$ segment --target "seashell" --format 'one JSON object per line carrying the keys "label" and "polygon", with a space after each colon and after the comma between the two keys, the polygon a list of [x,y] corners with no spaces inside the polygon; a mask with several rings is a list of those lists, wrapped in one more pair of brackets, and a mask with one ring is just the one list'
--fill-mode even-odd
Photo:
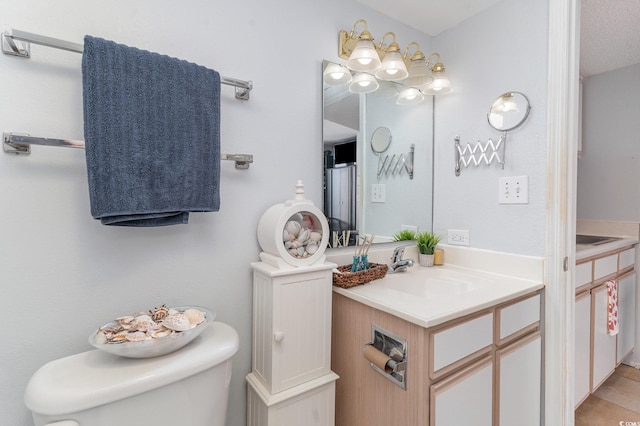
{"label": "seashell", "polygon": [[152,319],[152,317],[147,314],[143,314],[135,318],[133,325],[132,330],[141,331],[145,331],[155,329],[160,326]]}
{"label": "seashell", "polygon": [[305,249],[304,247],[300,247],[296,249],[297,255],[298,256],[300,257],[304,255],[305,251]]}
{"label": "seashell", "polygon": [[292,246],[293,242],[291,241],[286,241],[284,244],[284,245],[287,250],[291,248],[292,248]]}
{"label": "seashell", "polygon": [[121,329],[120,325],[115,322],[113,322],[106,325],[99,330],[102,331],[107,335],[112,335],[121,331]]}
{"label": "seashell", "polygon": [[306,247],[306,252],[310,255],[312,255],[317,252],[318,246],[315,242],[310,242]]}
{"label": "seashell", "polygon": [[152,319],[155,321],[160,321],[166,317],[169,313],[169,308],[168,308],[163,304],[160,308],[156,307],[151,315]]}
{"label": "seashell", "polygon": [[290,248],[295,249],[296,249],[302,246],[302,243],[300,241],[296,240],[295,240],[291,242],[290,247]]}
{"label": "seashell", "polygon": [[288,219],[291,221],[295,221],[299,223],[300,223],[303,221],[304,217],[301,212],[298,212],[294,214]]}
{"label": "seashell", "polygon": [[127,330],[132,328],[135,317],[131,316],[122,316],[124,317],[119,317],[115,320],[116,322],[122,329]]}
{"label": "seashell", "polygon": [[169,308],[168,315],[166,316],[173,315],[180,313],[179,311],[174,308]]}
{"label": "seashell", "polygon": [[309,229],[305,229],[307,228],[301,230],[296,239],[302,243],[303,243],[309,238],[310,234],[310,233]]}
{"label": "seashell", "polygon": [[150,337],[156,339],[165,337],[170,335],[174,333],[174,331],[163,327],[158,329],[149,331],[148,334]]}
{"label": "seashell", "polygon": [[196,309],[187,309],[184,313],[184,314],[192,325],[196,325],[200,324],[205,321],[205,316],[203,312]]}
{"label": "seashell", "polygon": [[94,338],[94,342],[100,344],[106,344],[108,339],[106,334],[103,330],[99,330]]}
{"label": "seashell", "polygon": [[111,343],[121,343],[126,341],[127,339],[127,332],[121,332],[112,336],[110,340],[108,341]]}
{"label": "seashell", "polygon": [[182,313],[175,313],[177,314],[170,315],[165,318],[162,323],[166,328],[176,331],[185,331],[190,329],[195,326],[191,323],[186,315]]}
{"label": "seashell", "polygon": [[320,242],[322,238],[322,234],[321,233],[316,231],[312,231],[311,233],[310,231],[309,239],[314,242],[318,243]]}
{"label": "seashell", "polygon": [[308,215],[304,215],[301,221],[300,222],[304,228],[311,228],[313,224],[313,219]]}
{"label": "seashell", "polygon": [[292,234],[294,238],[297,237],[297,236],[300,231],[302,227],[299,222],[290,220],[285,225],[285,229],[291,236]]}
{"label": "seashell", "polygon": [[290,236],[289,232],[285,229],[283,231],[283,241],[286,242],[290,241]]}
{"label": "seashell", "polygon": [[297,248],[292,248],[288,250],[289,254],[292,256],[296,257],[298,256],[297,252]]}
{"label": "seashell", "polygon": [[136,332],[126,334],[126,340],[132,342],[137,342],[147,340],[147,336],[145,332],[140,331],[136,331]]}

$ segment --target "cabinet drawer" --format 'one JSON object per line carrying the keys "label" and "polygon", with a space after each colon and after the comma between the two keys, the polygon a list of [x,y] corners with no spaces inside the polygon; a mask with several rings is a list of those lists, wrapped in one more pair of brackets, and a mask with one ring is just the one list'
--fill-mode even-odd
{"label": "cabinet drawer", "polygon": [[620,253],[619,264],[619,269],[622,270],[633,265],[634,265],[635,261],[636,254],[635,253],[635,248],[631,248]]}
{"label": "cabinet drawer", "polygon": [[575,283],[574,290],[584,285],[591,284],[592,280],[593,264],[590,260],[589,262],[583,263],[576,265],[575,274]]}
{"label": "cabinet drawer", "polygon": [[489,352],[492,348],[493,340],[493,311],[485,314],[434,332],[431,335],[431,346],[433,351],[433,355],[430,359],[430,375],[434,377],[444,373],[455,366],[464,363],[466,358],[472,355],[477,355]]}
{"label": "cabinet drawer", "polygon": [[618,262],[617,263],[618,257],[617,253],[609,256],[602,258],[594,260],[594,281],[604,277],[617,272]]}
{"label": "cabinet drawer", "polygon": [[504,307],[498,309],[497,313],[498,317],[498,345],[501,345],[538,327],[540,319],[540,308],[541,298],[540,293]]}

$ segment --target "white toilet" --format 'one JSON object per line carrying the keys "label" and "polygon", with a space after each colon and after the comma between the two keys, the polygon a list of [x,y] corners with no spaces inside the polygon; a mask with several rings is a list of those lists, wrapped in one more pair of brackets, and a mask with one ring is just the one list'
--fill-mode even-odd
{"label": "white toilet", "polygon": [[197,338],[180,350],[160,357],[143,359],[133,359],[115,356],[96,349],[50,362],[41,367],[31,378],[25,392],[25,404],[31,411],[36,426],[220,426],[225,424],[229,387],[232,371],[232,357],[238,351],[239,339],[235,330],[226,324],[215,321]]}

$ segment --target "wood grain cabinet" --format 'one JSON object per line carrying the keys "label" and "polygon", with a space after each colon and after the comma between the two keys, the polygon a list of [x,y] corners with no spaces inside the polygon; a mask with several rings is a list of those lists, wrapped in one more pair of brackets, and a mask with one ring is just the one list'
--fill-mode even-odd
{"label": "wood grain cabinet", "polygon": [[[619,250],[608,252],[582,260],[576,265],[575,284],[576,291],[575,308],[575,344],[574,397],[576,408],[608,378],[619,364],[631,353],[635,345],[636,287],[635,258],[636,247],[626,247]],[[607,325],[608,307],[607,280],[618,280],[618,313],[619,331],[617,335],[609,335]]]}
{"label": "wood grain cabinet", "polygon": [[[395,425],[412,426],[483,425],[489,426],[540,425],[542,350],[542,338],[540,327],[543,294],[539,291],[430,328],[425,328],[360,303],[338,293],[333,294],[332,368],[340,377],[336,384],[336,426],[380,426]],[[372,323],[407,339],[406,391],[396,386],[372,368],[362,355],[362,347],[370,336]]]}

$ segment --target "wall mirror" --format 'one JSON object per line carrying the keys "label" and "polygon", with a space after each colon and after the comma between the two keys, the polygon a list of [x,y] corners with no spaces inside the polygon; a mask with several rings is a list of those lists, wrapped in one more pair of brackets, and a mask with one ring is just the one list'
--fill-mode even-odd
{"label": "wall mirror", "polygon": [[489,124],[496,130],[506,132],[514,129],[520,126],[528,117],[530,110],[530,104],[528,98],[523,94],[519,92],[508,92],[501,95],[491,106],[487,116]]}
{"label": "wall mirror", "polygon": [[380,154],[385,152],[389,147],[391,145],[392,137],[391,133],[389,129],[385,127],[379,127],[374,130],[371,139],[371,148],[374,153]]}
{"label": "wall mirror", "polygon": [[[413,105],[398,105],[396,99],[400,86],[394,90],[380,84],[380,90],[369,93],[354,93],[349,91],[349,84],[331,85],[323,82],[323,174],[324,212],[329,221],[330,232],[348,235],[348,245],[356,244],[363,235],[375,234],[375,242],[388,242],[405,226],[414,227],[421,231],[432,230],[433,158],[433,97],[425,96],[423,102]],[[406,173],[379,177],[377,173],[380,155],[406,155],[415,144],[413,180]],[[372,200],[372,185],[382,186],[383,200]],[[336,66],[332,62],[323,61],[323,75],[328,66]]]}

